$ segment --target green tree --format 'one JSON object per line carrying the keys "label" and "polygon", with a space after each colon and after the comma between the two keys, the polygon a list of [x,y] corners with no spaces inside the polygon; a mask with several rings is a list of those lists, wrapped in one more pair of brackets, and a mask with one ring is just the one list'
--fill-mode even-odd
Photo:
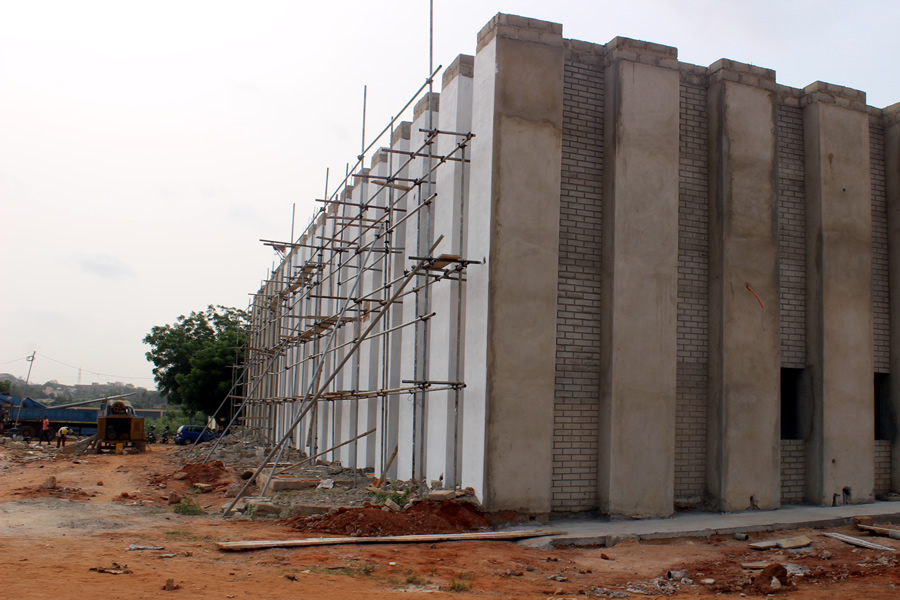
{"label": "green tree", "polygon": [[247,312],[234,308],[209,305],[205,311],[180,316],[173,325],[154,326],[142,342],[152,347],[145,355],[156,366],[153,370],[159,392],[171,404],[180,405],[187,414],[192,415],[200,411],[211,416],[232,387],[232,366],[243,361],[244,331],[248,323]]}
{"label": "green tree", "polygon": [[11,394],[12,384],[10,380],[6,379],[0,383],[0,393],[7,395]]}

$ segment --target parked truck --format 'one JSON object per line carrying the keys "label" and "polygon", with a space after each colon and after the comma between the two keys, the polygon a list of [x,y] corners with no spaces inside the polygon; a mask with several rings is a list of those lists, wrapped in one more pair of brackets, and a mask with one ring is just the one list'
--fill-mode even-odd
{"label": "parked truck", "polygon": [[101,399],[96,399],[59,406],[49,406],[28,397],[22,399],[9,395],[0,394],[0,409],[5,415],[4,429],[10,433],[32,438],[37,437],[41,430],[43,418],[49,418],[52,438],[60,427],[65,426],[69,428],[72,434],[79,436],[92,435],[97,432],[99,409],[95,407],[87,407],[86,404],[94,404],[128,396],[124,395]]}

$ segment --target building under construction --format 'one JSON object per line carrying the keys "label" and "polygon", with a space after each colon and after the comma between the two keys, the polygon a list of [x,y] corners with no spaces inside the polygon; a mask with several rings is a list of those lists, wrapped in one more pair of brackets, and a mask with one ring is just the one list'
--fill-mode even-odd
{"label": "building under construction", "polygon": [[284,258],[253,296],[245,397],[235,399],[242,423],[274,442],[285,440],[308,454],[431,486],[472,487],[487,509],[539,513],[592,511],[637,517],[670,515],[680,505],[721,510],[770,509],[786,503],[860,503],[900,489],[900,384],[891,385],[891,373],[900,373],[900,103],[883,109],[867,106],[864,92],[817,81],[800,90],[778,84],[773,70],[723,59],[707,67],[678,62],[676,48],[619,37],[604,45],[565,39],[560,24],[499,14],[478,33],[475,56],[461,55],[423,87],[363,153],[302,235],[289,242],[272,241]]}

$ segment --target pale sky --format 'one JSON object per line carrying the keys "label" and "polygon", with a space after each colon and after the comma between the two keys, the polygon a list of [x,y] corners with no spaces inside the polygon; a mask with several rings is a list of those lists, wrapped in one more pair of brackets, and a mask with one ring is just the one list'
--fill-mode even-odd
{"label": "pale sky", "polygon": [[[346,0],[339,2],[184,0],[172,1],[0,0],[0,269],[4,290],[0,304],[0,370],[25,378],[28,354],[37,352],[30,381],[75,384],[81,367],[81,383],[121,381],[154,388],[143,338],[152,326],[172,323],[179,316],[215,303],[244,308],[276,258],[258,239],[289,239],[292,207],[296,203],[295,236],[305,227],[324,191],[326,167],[331,169],[331,188],[360,150],[363,85],[368,85],[367,144],[428,76],[428,0]],[[678,47],[681,61],[707,66],[722,57],[775,69],[779,83],[800,88],[819,79],[867,91],[869,104],[880,108],[900,101],[900,2],[813,0],[658,0],[602,1],[434,0],[434,64],[448,65],[459,53],[474,54],[477,32],[498,11],[563,23],[563,36],[602,44],[619,35]]]}

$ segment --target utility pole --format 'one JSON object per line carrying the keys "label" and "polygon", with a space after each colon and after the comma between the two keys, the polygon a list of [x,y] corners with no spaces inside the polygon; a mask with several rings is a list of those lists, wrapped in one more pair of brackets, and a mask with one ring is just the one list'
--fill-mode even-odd
{"label": "utility pole", "polygon": [[[30,380],[30,374],[33,366],[33,362],[37,351],[33,351],[32,355],[25,358],[29,363],[29,367],[28,372],[26,378],[25,386],[27,386]],[[17,413],[15,423],[15,427],[19,427],[19,417],[21,413],[21,409],[24,402],[24,397],[20,398],[20,402]]]}

